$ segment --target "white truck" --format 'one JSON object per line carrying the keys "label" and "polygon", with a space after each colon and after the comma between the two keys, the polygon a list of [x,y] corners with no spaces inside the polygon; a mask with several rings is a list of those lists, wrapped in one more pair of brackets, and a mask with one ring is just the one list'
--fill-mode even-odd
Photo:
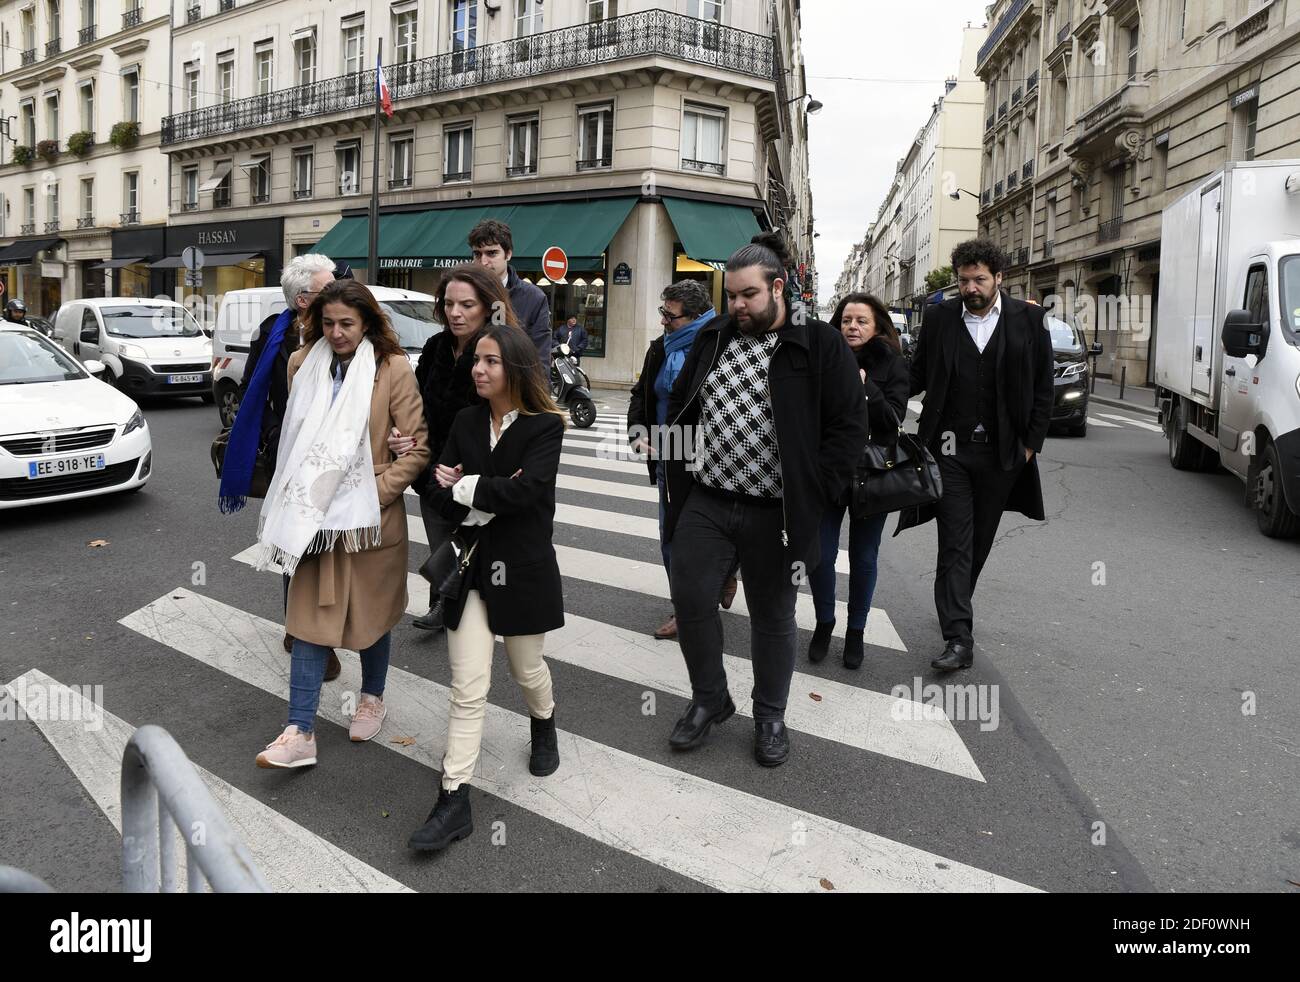
{"label": "white truck", "polygon": [[1160,289],[1154,377],[1172,466],[1185,470],[1212,469],[1220,464],[1245,482],[1247,506],[1255,509],[1260,530],[1269,537],[1290,537],[1300,532],[1300,160],[1261,160],[1228,164],[1163,211]]}

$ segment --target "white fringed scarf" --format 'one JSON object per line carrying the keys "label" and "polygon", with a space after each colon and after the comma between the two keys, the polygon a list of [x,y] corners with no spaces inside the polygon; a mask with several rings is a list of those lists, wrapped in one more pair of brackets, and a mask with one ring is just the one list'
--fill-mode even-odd
{"label": "white fringed scarf", "polygon": [[258,540],[261,547],[257,568],[264,569],[277,562],[291,576],[304,556],[328,552],[341,540],[347,553],[380,547],[380,510],[369,437],[369,416],[376,369],[372,342],[364,337],[358,345],[338,393],[333,399],[332,350],[323,338],[316,341],[294,377],[282,427],[275,474],[260,513]]}

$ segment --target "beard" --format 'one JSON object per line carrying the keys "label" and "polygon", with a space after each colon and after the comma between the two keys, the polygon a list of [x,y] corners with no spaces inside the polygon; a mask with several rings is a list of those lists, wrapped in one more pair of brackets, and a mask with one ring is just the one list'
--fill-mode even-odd
{"label": "beard", "polygon": [[749,336],[757,336],[765,333],[770,330],[775,323],[779,315],[779,309],[776,299],[772,297],[767,308],[761,313],[751,313],[748,320],[737,317],[737,325],[742,334]]}
{"label": "beard", "polygon": [[978,313],[987,309],[992,303],[997,293],[994,293],[987,296],[981,295],[962,297],[967,310],[973,313]]}

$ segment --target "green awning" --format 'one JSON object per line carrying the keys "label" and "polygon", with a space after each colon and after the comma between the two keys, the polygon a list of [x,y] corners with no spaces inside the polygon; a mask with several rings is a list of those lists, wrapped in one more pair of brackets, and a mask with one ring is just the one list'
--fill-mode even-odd
{"label": "green awning", "polygon": [[[381,268],[416,269],[443,267],[469,261],[468,233],[481,219],[494,218],[509,224],[514,242],[513,266],[524,271],[540,270],[542,253],[555,244],[566,250],[572,271],[599,270],[603,264],[603,255],[636,202],[635,197],[489,207],[452,208],[380,215],[379,256]],[[368,216],[343,217],[311,250],[364,269],[368,255]]]}
{"label": "green awning", "polygon": [[750,243],[751,239],[761,231],[752,209],[746,207],[665,196],[663,200],[686,255],[699,262],[714,264],[724,263],[738,249]]}

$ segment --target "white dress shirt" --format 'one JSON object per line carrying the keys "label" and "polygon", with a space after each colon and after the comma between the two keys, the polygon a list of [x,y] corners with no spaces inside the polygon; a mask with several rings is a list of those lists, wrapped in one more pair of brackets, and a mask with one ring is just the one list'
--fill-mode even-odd
{"label": "white dress shirt", "polygon": [[1001,295],[1000,290],[993,304],[983,316],[974,314],[963,306],[963,320],[976,346],[982,354],[995,330],[1001,314]]}
{"label": "white dress shirt", "polygon": [[[480,475],[463,476],[452,488],[453,500],[469,508],[469,514],[460,523],[465,526],[485,525],[494,517],[494,513],[490,513],[474,508],[472,503]],[[508,413],[503,417],[499,435],[493,428],[489,418],[489,442],[490,450],[494,450],[499,441],[500,437],[519,416],[519,412],[515,410]]]}

